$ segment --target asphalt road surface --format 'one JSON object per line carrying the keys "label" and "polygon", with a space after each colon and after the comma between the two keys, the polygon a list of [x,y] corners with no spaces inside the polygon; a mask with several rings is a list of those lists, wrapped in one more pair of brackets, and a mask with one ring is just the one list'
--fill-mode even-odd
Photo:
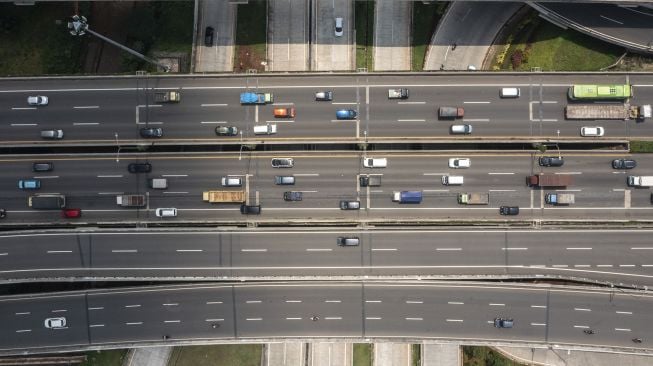
{"label": "asphalt road surface", "polygon": [[[51,350],[62,351],[97,347],[119,348],[136,344],[149,345],[194,341],[219,343],[230,341],[253,342],[266,339],[305,338],[309,339],[368,340],[418,339],[425,341],[442,339],[465,342],[509,342],[528,346],[537,344],[554,345],[559,349],[587,347],[632,351],[650,349],[651,296],[634,293],[542,287],[538,288],[477,284],[308,283],[296,284],[273,284],[207,285],[139,288],[18,297],[0,300],[0,317],[4,326],[0,329],[0,350],[5,354]],[[44,320],[51,317],[66,317],[65,329],[45,329]],[[514,329],[498,329],[492,325],[496,317],[514,318]],[[636,337],[644,339],[640,345],[630,340]],[[583,330],[595,330],[594,335],[586,335]]]}
{"label": "asphalt road surface", "polygon": [[[178,218],[166,218],[166,223],[181,222],[307,222],[319,220],[353,223],[361,222],[463,220],[518,220],[532,222],[536,220],[579,220],[592,219],[615,220],[649,219],[652,209],[650,188],[626,187],[626,176],[631,175],[651,175],[653,164],[644,154],[634,156],[639,165],[633,170],[616,170],[611,168],[611,160],[630,156],[624,153],[595,153],[561,152],[565,162],[563,167],[540,167],[537,161],[541,153],[466,153],[462,152],[396,153],[375,151],[366,156],[388,158],[387,168],[372,169],[362,167],[362,153],[343,152],[256,154],[213,154],[182,154],[172,155],[142,154],[74,155],[5,157],[0,163],[0,206],[9,212],[0,225],[42,222],[98,223],[103,222],[165,222],[155,216],[155,208],[173,207],[178,209]],[[62,218],[58,210],[35,210],[28,207],[28,196],[55,193],[66,195],[66,208],[82,208],[82,218],[73,221]],[[210,203],[202,201],[202,193],[209,190],[230,191],[245,190],[249,204],[261,204],[262,215],[241,215],[238,203]],[[529,188],[525,183],[525,177],[535,173],[571,174],[575,182],[571,186],[545,189]],[[128,193],[148,194],[148,205],[141,209],[119,207],[115,196]],[[476,192],[489,194],[489,205],[462,205],[457,202],[458,193]],[[552,206],[544,202],[545,193],[574,193],[575,203],[569,206]],[[422,191],[423,201],[419,204],[400,204],[392,200],[395,191]],[[128,163],[148,161],[152,164],[152,173],[132,174],[127,171]],[[294,157],[294,167],[289,169],[272,168],[270,161],[274,157]],[[470,169],[450,169],[447,161],[453,157],[471,158]],[[359,176],[381,176],[382,185],[378,187],[360,187]],[[36,161],[52,162],[56,168],[50,172],[32,173],[32,163]],[[37,190],[20,190],[17,182],[22,179],[38,179],[42,186]],[[461,186],[443,185],[441,181],[444,175],[462,175],[465,183]],[[221,177],[241,177],[243,187],[221,187]],[[167,178],[168,189],[150,189],[147,181],[152,178]],[[499,209],[503,205],[520,206],[519,216],[500,216]],[[360,200],[361,210],[340,210],[340,200]],[[295,185],[275,185],[275,176],[295,176]],[[302,192],[302,201],[284,201],[283,194],[288,191]],[[553,147],[544,155],[557,157],[558,153]]]}
{"label": "asphalt road surface", "polygon": [[[0,117],[5,123],[0,126],[1,144],[103,144],[108,145],[180,143],[196,144],[200,143],[241,144],[241,136],[217,137],[214,131],[217,126],[235,126],[243,131],[242,141],[248,143],[273,143],[395,141],[431,141],[456,139],[489,138],[501,141],[512,139],[580,139],[580,127],[599,125],[605,128],[605,139],[639,138],[648,139],[653,136],[652,124],[629,121],[564,121],[564,107],[567,102],[567,89],[571,83],[625,83],[627,78],[636,87],[631,104],[646,104],[653,100],[652,78],[645,75],[576,76],[540,75],[448,75],[390,76],[378,77],[360,74],[359,76],[305,77],[196,78],[140,78],[122,79],[5,81],[0,84]],[[274,105],[240,106],[239,94],[247,90],[274,93]],[[161,90],[181,89],[181,103],[153,104],[151,89]],[[465,107],[465,117],[457,120],[438,120],[436,113],[439,106]],[[449,136],[450,124],[470,123],[474,129],[473,134],[467,137]],[[61,127],[65,134],[64,140],[52,141],[40,140],[39,130]],[[164,138],[145,140],[138,137],[138,130],[144,127],[161,127],[164,131]],[[387,95],[388,88],[410,87],[410,98],[406,100],[388,100]],[[279,133],[269,136],[253,135],[253,126],[277,123]],[[47,95],[51,104],[43,107],[29,107],[26,102],[28,95]],[[499,89],[506,86],[521,87],[521,98],[500,99]],[[274,107],[296,107],[295,118],[273,118]],[[358,110],[358,119],[347,121],[337,120],[335,112],[340,109]],[[324,90],[334,91],[334,100],[330,102],[316,102],[313,93]]]}
{"label": "asphalt road surface", "polygon": [[[589,281],[635,287],[651,286],[653,282],[650,269],[653,265],[651,230],[485,230],[479,229],[439,230],[421,230],[408,228],[380,230],[359,230],[348,228],[297,230],[273,228],[265,230],[181,231],[161,231],[89,232],[11,233],[0,236],[0,272],[2,280],[63,278],[81,280],[121,279],[126,280],[157,278],[161,280],[226,279],[298,278],[316,276],[323,278],[346,278],[400,276],[412,278],[464,276],[473,278],[486,277],[499,278],[542,277]],[[339,247],[335,241],[340,236],[360,238],[360,245],[355,247]]]}

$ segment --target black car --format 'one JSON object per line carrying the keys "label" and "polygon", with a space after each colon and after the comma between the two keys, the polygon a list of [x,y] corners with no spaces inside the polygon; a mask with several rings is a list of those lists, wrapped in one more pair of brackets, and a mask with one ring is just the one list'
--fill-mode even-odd
{"label": "black car", "polygon": [[294,159],[292,158],[272,158],[271,163],[272,167],[277,168],[292,168],[294,165]]}
{"label": "black car", "polygon": [[539,164],[540,166],[549,167],[558,167],[563,166],[564,162],[563,158],[561,157],[544,156],[539,158]]}
{"label": "black car", "polygon": [[163,133],[162,128],[141,128],[140,131],[140,136],[144,138],[157,138],[162,137]]}
{"label": "black car", "polygon": [[261,213],[261,206],[259,205],[249,205],[243,204],[240,206],[240,210],[241,214],[253,214],[257,215]]}
{"label": "black car", "polygon": [[215,131],[216,135],[223,136],[235,136],[239,133],[237,127],[233,126],[228,126],[230,127],[224,126],[218,126],[220,127],[216,127]]}
{"label": "black car", "polygon": [[500,209],[500,214],[503,215],[518,215],[519,213],[519,207],[517,206],[501,206]]}
{"label": "black car", "polygon": [[284,196],[283,197],[285,201],[302,201],[303,197],[303,193],[302,192],[292,191],[286,191],[288,192],[284,192]]}
{"label": "black car", "polygon": [[45,172],[52,171],[54,166],[52,162],[37,162],[33,163],[33,171],[36,172]]}
{"label": "black car", "polygon": [[131,173],[148,173],[152,171],[152,165],[149,163],[132,163],[128,165],[128,171]]}
{"label": "black car", "polygon": [[358,246],[360,243],[360,239],[357,237],[338,237],[337,240],[337,245],[342,246]]}
{"label": "black car", "polygon": [[636,167],[637,165],[636,161],[631,159],[616,159],[612,161],[612,165],[613,169],[632,169]]}
{"label": "black car", "polygon": [[360,208],[360,201],[351,201],[341,200],[339,204],[340,209],[343,210],[359,210]]}
{"label": "black car", "polygon": [[205,40],[205,46],[210,47],[213,45],[214,29],[211,27],[206,27],[205,32],[205,37],[204,42]]}

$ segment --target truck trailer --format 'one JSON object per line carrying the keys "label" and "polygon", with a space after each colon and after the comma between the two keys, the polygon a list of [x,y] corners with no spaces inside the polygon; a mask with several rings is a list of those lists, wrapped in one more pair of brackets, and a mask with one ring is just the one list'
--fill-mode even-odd
{"label": "truck trailer", "polygon": [[628,176],[627,179],[627,185],[631,187],[652,187],[653,185],[653,176]]}
{"label": "truck trailer", "polygon": [[489,205],[489,193],[459,193],[458,196],[458,204],[475,205]]}
{"label": "truck trailer", "polygon": [[263,93],[245,92],[240,94],[240,103],[244,105],[257,104],[261,105],[273,103],[274,99],[272,93]]}
{"label": "truck trailer", "polygon": [[545,201],[547,204],[558,205],[569,205],[575,203],[575,198],[574,194],[570,193],[547,193],[545,196]]}
{"label": "truck trailer", "polygon": [[42,195],[33,195],[28,198],[28,206],[34,209],[53,210],[65,208],[66,202],[66,198],[64,195],[52,194],[44,194]]}
{"label": "truck trailer", "polygon": [[464,116],[464,108],[456,107],[445,106],[443,107],[439,107],[438,112],[438,117],[442,119],[448,119],[463,118]]}
{"label": "truck trailer", "polygon": [[422,200],[422,191],[394,191],[393,194],[393,202],[404,203],[419,204]]}
{"label": "truck trailer", "polygon": [[636,106],[627,104],[570,104],[565,107],[565,118],[571,120],[625,120],[634,119],[642,121],[651,117],[652,112],[651,105]]}
{"label": "truck trailer", "polygon": [[203,194],[203,201],[211,203],[244,203],[246,200],[246,191],[204,191]]}
{"label": "truck trailer", "polygon": [[147,203],[147,199],[145,195],[139,194],[125,194],[121,195],[116,195],[116,201],[117,205],[124,207],[144,207]]}
{"label": "truck trailer", "polygon": [[180,92],[176,91],[168,91],[166,92],[158,92],[154,93],[154,101],[157,103],[176,103],[180,102]]}
{"label": "truck trailer", "polygon": [[568,186],[573,184],[573,176],[568,174],[551,174],[542,173],[526,177],[526,182],[528,186],[535,187],[563,187]]}

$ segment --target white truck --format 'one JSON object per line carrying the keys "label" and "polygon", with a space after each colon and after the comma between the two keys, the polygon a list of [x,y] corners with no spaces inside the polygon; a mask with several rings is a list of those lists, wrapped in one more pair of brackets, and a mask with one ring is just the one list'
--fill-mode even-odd
{"label": "white truck", "polygon": [[638,106],[627,104],[570,104],[565,107],[565,118],[571,120],[624,120],[635,119],[641,121],[651,117],[652,112],[651,105],[644,105]]}
{"label": "white truck", "polygon": [[569,205],[575,203],[575,195],[571,193],[547,193],[545,196],[545,203],[553,205]]}
{"label": "white truck", "polygon": [[458,204],[475,205],[489,205],[489,193],[460,193],[458,196]]}
{"label": "white truck", "polygon": [[388,99],[407,99],[409,96],[409,90],[406,88],[399,88],[395,89],[389,89],[388,92]]}
{"label": "white truck", "polygon": [[253,127],[254,134],[259,135],[269,135],[276,134],[277,132],[277,125],[275,124],[269,124],[265,125],[258,125]]}
{"label": "white truck", "polygon": [[653,176],[628,176],[627,179],[627,185],[631,187],[652,187],[653,185]]}

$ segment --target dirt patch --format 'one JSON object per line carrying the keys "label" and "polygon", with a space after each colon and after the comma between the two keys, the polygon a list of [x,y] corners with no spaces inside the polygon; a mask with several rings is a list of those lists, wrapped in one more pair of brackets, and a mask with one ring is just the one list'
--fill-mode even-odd
{"label": "dirt patch", "polygon": [[237,55],[238,65],[234,65],[237,72],[244,72],[249,69],[255,69],[261,72],[265,70],[265,65],[260,64],[265,60],[262,53],[255,51],[255,46],[237,46]]}
{"label": "dirt patch", "polygon": [[[128,27],[124,23],[129,19],[129,15],[134,6],[134,2],[130,1],[123,1],[119,2],[90,2],[91,10],[88,17],[89,23],[89,28],[117,42],[124,44],[126,40]],[[84,65],[84,71],[88,73],[117,73],[122,71],[123,50],[115,46],[111,45],[92,35],[88,35],[89,39],[88,47]]]}

